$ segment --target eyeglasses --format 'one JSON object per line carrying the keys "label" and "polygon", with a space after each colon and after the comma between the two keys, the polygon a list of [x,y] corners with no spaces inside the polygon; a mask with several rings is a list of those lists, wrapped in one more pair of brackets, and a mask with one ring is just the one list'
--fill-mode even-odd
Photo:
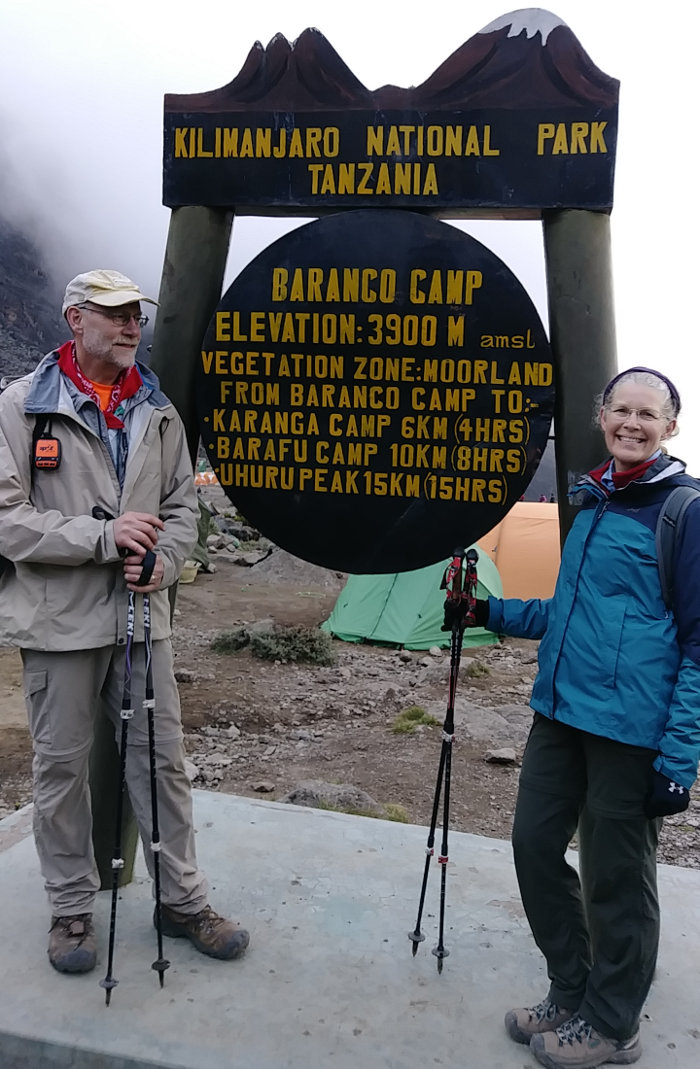
{"label": "eyeglasses", "polygon": [[666,417],[659,413],[649,409],[635,409],[622,405],[606,406],[606,407],[611,416],[616,419],[625,422],[629,420],[634,413],[641,423],[651,423],[666,419]]}
{"label": "eyeglasses", "polygon": [[97,308],[87,305],[79,305],[80,310],[86,310],[100,315],[111,320],[117,326],[123,327],[130,323],[132,319],[141,328],[145,327],[149,321],[149,317],[140,313],[134,312],[115,311]]}

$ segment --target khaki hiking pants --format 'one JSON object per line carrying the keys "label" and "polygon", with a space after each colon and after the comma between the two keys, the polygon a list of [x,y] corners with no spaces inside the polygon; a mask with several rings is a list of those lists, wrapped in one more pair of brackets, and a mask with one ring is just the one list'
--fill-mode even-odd
{"label": "khaki hiking pants", "polygon": [[[661,821],[646,819],[642,807],[656,751],[617,742],[583,732],[536,714],[524,755],[512,835],[515,863],[522,900],[535,941],[546,958],[551,985],[548,997],[562,1007],[576,1011],[606,1037],[626,1040],[637,1031],[640,1015],[653,978],[658,949],[660,922],[656,880],[656,849]],[[577,828],[580,877],[565,859],[565,852]]]}
{"label": "khaki hiking pants", "polygon": [[[105,715],[112,721],[119,746],[125,659],[125,647],[108,647],[60,653],[22,650],[25,694],[34,751],[33,769],[34,837],[53,916],[68,916],[91,911],[100,883],[93,853],[89,763],[95,717]],[[155,737],[160,844],[160,871],[162,902],[184,912],[196,913],[207,903],[207,886],[196,860],[190,781],[186,774],[179,697],[173,671],[172,651],[169,639],[152,642],[152,665],[155,700]],[[128,724],[126,783],[143,844],[146,863],[153,877],[151,797],[147,715],[142,706],[145,689],[144,645],[140,642],[132,647],[132,705],[135,714]]]}

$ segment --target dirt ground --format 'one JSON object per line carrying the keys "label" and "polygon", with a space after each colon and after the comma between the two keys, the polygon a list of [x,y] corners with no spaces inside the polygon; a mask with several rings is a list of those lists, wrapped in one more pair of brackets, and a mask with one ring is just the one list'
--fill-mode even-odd
{"label": "dirt ground", "polygon": [[[214,653],[209,642],[223,631],[270,620],[280,626],[301,625],[313,628],[329,616],[345,577],[307,565],[279,551],[253,567],[235,562],[242,557],[220,553],[214,574],[199,573],[195,582],[179,588],[174,633],[174,645],[188,755],[195,786],[247,796],[279,800],[305,780],[348,785],[366,792],[378,805],[400,806],[410,823],[430,824],[441,746],[441,728],[448,698],[449,652],[407,651],[334,641],[335,665],[326,666],[272,662],[255,658],[248,647],[233,653]],[[527,703],[536,668],[536,643],[508,640],[499,645],[464,650],[455,706],[459,712],[452,764],[450,827],[502,839],[509,837],[521,755],[531,716]],[[0,816],[30,801],[31,748],[25,723],[19,655],[12,650],[0,648]],[[660,860],[700,868],[700,800],[695,792],[690,812],[665,823]],[[397,715],[416,704],[437,721],[409,733],[394,731]],[[488,759],[489,751],[512,748],[516,760],[505,763]]]}
{"label": "dirt ground", "polygon": [[[225,629],[268,619],[282,626],[301,625],[314,628],[329,616],[344,580],[302,564],[296,583],[264,566],[243,570],[224,562],[214,576],[200,575],[193,585],[181,589],[175,641],[177,669],[193,670],[193,683],[180,683],[188,748],[197,767],[206,756],[200,744],[202,732],[219,730],[223,764],[212,774],[220,789],[246,796],[282,798],[300,782],[311,780],[350,785],[368,793],[377,803],[402,806],[411,822],[430,823],[441,746],[441,729],[448,697],[449,650],[432,657],[425,651],[406,651],[334,641],[335,665],[328,667],[260,661],[247,648],[234,654],[212,654],[208,647],[211,636]],[[507,837],[518,768],[484,764],[488,744],[463,739],[454,747],[451,808],[456,829]],[[397,715],[414,704],[424,708],[438,723],[400,735],[393,730]],[[491,676],[474,679],[474,687],[485,689],[492,680]],[[228,742],[231,723],[242,732],[233,745]],[[507,691],[512,669],[498,679]],[[195,613],[200,619],[196,633],[189,627]],[[471,663],[473,653],[464,651],[463,666]],[[484,647],[479,653],[493,658],[493,647]]]}
{"label": "dirt ground", "polygon": [[[441,731],[448,696],[449,650],[431,658],[427,651],[405,651],[333,641],[336,664],[330,667],[263,661],[252,656],[249,647],[232,654],[213,653],[208,645],[221,631],[270,619],[277,625],[314,627],[327,618],[344,583],[344,576],[312,567],[280,553],[285,562],[243,567],[224,555],[217,560],[215,574],[199,573],[195,582],[179,588],[174,629],[174,646],[188,754],[200,772],[194,785],[252,797],[281,798],[301,782],[311,780],[351,785],[368,793],[377,802],[402,806],[411,822],[430,823],[441,746]],[[507,838],[518,767],[484,764],[488,743],[459,738],[453,750],[451,809],[455,828]],[[0,799],[5,812],[30,801],[31,745],[26,727],[19,654],[6,648],[0,649]],[[402,735],[391,730],[398,714],[415,703],[427,709],[439,723]],[[474,688],[484,691],[498,688],[504,700],[513,700],[511,682],[521,686],[518,665],[473,681]],[[475,656],[493,658],[493,647],[483,647]],[[475,654],[464,650],[463,668]]]}

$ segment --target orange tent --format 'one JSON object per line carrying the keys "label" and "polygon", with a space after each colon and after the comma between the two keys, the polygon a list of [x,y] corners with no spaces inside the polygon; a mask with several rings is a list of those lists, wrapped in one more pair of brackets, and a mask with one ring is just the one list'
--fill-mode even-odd
{"label": "orange tent", "polygon": [[529,598],[548,598],[553,594],[560,563],[560,538],[558,518],[558,506],[554,503],[546,503],[518,501],[499,524],[478,541],[478,547],[488,554],[497,567],[502,583],[504,597]]}

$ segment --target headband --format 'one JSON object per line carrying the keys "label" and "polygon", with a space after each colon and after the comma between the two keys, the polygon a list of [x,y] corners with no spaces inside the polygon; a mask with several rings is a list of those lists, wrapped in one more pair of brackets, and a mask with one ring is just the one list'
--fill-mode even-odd
{"label": "headband", "polygon": [[610,396],[615,385],[623,378],[629,374],[637,372],[650,374],[664,382],[668,389],[670,394],[674,411],[674,418],[678,415],[681,407],[681,401],[678,391],[672,382],[665,376],[659,372],[653,369],[641,366],[635,366],[624,371],[612,378],[605,388],[603,394],[603,404],[606,404]]}

